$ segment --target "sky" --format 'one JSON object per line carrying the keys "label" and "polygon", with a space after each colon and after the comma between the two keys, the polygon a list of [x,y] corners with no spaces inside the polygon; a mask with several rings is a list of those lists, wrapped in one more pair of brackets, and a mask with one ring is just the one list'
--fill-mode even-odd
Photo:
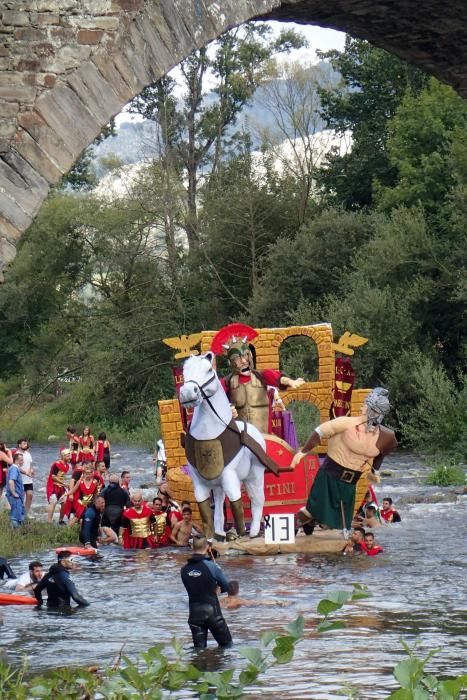
{"label": "sky", "polygon": [[[284,28],[292,28],[304,35],[309,45],[307,48],[295,50],[285,56],[285,60],[294,61],[299,61],[305,63],[314,63],[318,61],[316,54],[316,50],[326,51],[331,49],[344,50],[345,33],[320,27],[308,25],[300,25],[292,23],[270,22],[275,34],[280,32]],[[116,123],[117,127],[124,122],[133,121],[141,121],[142,118],[138,115],[132,115],[124,110],[116,117]],[[170,74],[176,78],[178,69],[174,68]]]}

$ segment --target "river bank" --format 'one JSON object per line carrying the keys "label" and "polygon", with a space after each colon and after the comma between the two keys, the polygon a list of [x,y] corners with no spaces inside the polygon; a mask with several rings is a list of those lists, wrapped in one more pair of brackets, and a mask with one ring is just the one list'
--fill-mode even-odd
{"label": "river bank", "polygon": [[[59,441],[65,442],[65,429],[68,424],[76,425],[79,431],[84,424],[82,419],[75,422],[71,412],[71,418],[67,418],[70,414],[68,403],[63,406],[59,400],[54,402],[29,408],[22,405],[11,405],[2,409],[0,419],[0,438],[10,445],[16,445],[18,438],[25,437],[31,442],[40,444]],[[130,424],[123,419],[119,422],[102,419],[85,423],[91,425],[95,436],[101,431],[105,431],[112,443],[123,443],[147,449],[153,449],[155,442],[160,436],[159,412],[157,406],[148,407],[137,425]]]}

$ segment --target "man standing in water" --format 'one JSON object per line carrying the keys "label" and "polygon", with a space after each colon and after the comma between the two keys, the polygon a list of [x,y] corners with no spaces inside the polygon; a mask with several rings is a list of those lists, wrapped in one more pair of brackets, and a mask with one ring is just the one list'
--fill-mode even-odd
{"label": "man standing in water", "polygon": [[380,467],[383,457],[391,452],[398,444],[393,431],[382,426],[382,421],[390,409],[387,389],[375,388],[365,400],[361,415],[357,417],[339,417],[322,424],[315,429],[303,448],[294,457],[291,465],[292,470],[306,453],[318,445],[323,438],[328,438],[328,453],[318,472],[310,492],[306,506],[297,513],[297,524],[302,525],[314,520],[330,528],[337,529],[350,530],[354,511],[356,484],[362,475],[374,480],[380,480],[374,474]]}
{"label": "man standing in water", "polygon": [[222,570],[209,556],[209,543],[205,537],[193,539],[193,555],[181,570],[181,577],[189,597],[189,617],[188,622],[192,635],[194,647],[201,650],[207,646],[207,635],[209,630],[220,647],[231,647],[233,642],[230,631],[222,614],[216,590],[219,585],[221,592],[229,592],[231,585],[238,582],[229,582]]}
{"label": "man standing in water", "polygon": [[52,565],[47,573],[37,585],[34,589],[34,593],[39,605],[43,605],[42,592],[45,588],[47,592],[47,606],[52,607],[71,606],[71,598],[80,606],[88,606],[89,602],[84,599],[78,592],[69,571],[73,568],[73,561],[71,553],[67,550],[63,550],[58,555],[57,563]]}

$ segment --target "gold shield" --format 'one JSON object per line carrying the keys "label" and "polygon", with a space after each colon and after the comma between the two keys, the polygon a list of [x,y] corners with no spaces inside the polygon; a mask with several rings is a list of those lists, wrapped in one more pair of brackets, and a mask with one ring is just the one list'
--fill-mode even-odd
{"label": "gold shield", "polygon": [[198,440],[194,441],[195,460],[196,469],[204,479],[211,480],[217,478],[221,473],[224,467],[224,459],[222,445],[220,439],[213,439],[211,440]]}

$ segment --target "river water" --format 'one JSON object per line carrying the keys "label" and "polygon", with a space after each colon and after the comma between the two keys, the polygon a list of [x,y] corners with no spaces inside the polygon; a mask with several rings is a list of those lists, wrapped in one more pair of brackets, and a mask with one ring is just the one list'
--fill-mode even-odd
{"label": "river water", "polygon": [[[438,647],[439,651],[427,668],[435,674],[455,675],[467,672],[467,496],[456,495],[453,488],[428,487],[422,482],[427,470],[414,456],[401,454],[385,459],[384,468],[393,471],[377,489],[377,497],[392,496],[404,522],[375,530],[377,541],[384,546],[384,553],[375,558],[293,554],[263,557],[243,556],[219,559],[228,577],[240,580],[241,596],[257,601],[274,600],[278,605],[246,607],[224,613],[237,646],[255,644],[262,631],[282,628],[300,614],[306,618],[306,633],[291,663],[271,669],[263,678],[264,686],[253,688],[248,698],[282,698],[332,700],[344,686],[358,687],[363,700],[386,698],[395,685],[391,669],[404,656],[401,639],[411,644],[418,640],[420,654]],[[113,546],[103,549],[103,558],[93,561],[81,559],[74,576],[78,588],[93,605],[70,616],[23,607],[2,608],[1,648],[13,661],[27,655],[31,669],[86,664],[111,665],[124,645],[124,653],[133,656],[156,642],[169,643],[173,635],[181,639],[191,657],[186,595],[178,571],[188,556],[185,550],[125,551]],[[368,586],[373,597],[346,606],[340,616],[347,622],[347,629],[316,635],[316,604],[332,589],[350,589],[355,581]],[[111,471],[131,470],[133,487],[153,483],[151,456],[139,449],[114,446],[121,456],[113,461]],[[45,510],[45,475],[56,454],[56,446],[48,445],[32,449],[38,472],[35,496],[34,517],[41,517]],[[213,671],[243,664],[235,648],[219,652],[211,640],[211,647],[197,659]],[[24,573],[31,557],[19,557],[11,560],[15,573]],[[56,559],[53,552],[36,553],[47,568]]]}

